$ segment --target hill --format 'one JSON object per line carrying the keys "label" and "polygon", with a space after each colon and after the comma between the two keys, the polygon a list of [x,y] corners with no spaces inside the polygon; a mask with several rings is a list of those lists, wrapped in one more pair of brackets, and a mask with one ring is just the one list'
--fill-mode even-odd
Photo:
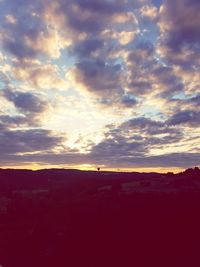
{"label": "hill", "polygon": [[197,167],[178,174],[103,172],[56,169],[35,171],[25,170],[0,169],[0,264],[4,267],[47,266],[69,267],[82,266],[93,267],[110,266],[198,266],[198,258],[200,234],[199,226],[200,222],[199,210],[200,204],[200,171]]}

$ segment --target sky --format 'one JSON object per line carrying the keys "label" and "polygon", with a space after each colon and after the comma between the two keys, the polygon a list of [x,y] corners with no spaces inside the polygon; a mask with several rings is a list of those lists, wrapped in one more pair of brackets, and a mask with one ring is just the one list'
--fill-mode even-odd
{"label": "sky", "polygon": [[55,167],[64,168],[94,169],[98,167],[110,170],[143,170],[176,171],[200,164],[200,0],[33,0],[0,0],[0,167],[30,168],[34,169]]}

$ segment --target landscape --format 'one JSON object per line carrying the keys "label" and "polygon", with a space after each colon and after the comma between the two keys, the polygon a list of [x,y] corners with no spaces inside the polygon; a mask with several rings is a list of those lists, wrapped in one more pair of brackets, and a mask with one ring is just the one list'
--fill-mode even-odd
{"label": "landscape", "polygon": [[200,0],[0,0],[0,267],[200,267]]}
{"label": "landscape", "polygon": [[200,219],[199,209],[200,205],[200,169],[196,167],[177,174],[169,173],[163,174],[155,173],[117,172],[89,171],[54,169],[45,169],[36,171],[26,170],[0,169],[0,263],[2,267],[51,266],[85,266],[89,267],[96,266],[198,266],[199,261]]}

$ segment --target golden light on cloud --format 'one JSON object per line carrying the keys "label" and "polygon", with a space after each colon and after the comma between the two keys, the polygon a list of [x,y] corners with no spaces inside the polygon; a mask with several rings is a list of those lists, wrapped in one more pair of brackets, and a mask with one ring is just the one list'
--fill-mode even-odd
{"label": "golden light on cloud", "polygon": [[5,16],[5,19],[6,23],[11,24],[16,24],[17,22],[16,18],[12,15],[9,14]]}
{"label": "golden light on cloud", "polygon": [[158,9],[154,6],[150,6],[144,5],[146,6],[143,6],[140,10],[141,15],[147,17],[148,17],[148,18],[153,20],[157,18],[158,14]]}

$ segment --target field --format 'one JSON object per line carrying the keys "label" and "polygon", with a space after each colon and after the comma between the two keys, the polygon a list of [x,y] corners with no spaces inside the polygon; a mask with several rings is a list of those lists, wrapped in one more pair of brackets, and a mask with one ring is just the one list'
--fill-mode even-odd
{"label": "field", "polygon": [[200,240],[200,172],[197,168],[179,174],[135,173],[123,173],[68,170],[61,170],[57,169],[36,171],[20,170],[0,170],[0,264],[4,267],[52,267],[68,267],[82,266],[93,267],[122,266],[126,267],[133,266],[199,266]]}

